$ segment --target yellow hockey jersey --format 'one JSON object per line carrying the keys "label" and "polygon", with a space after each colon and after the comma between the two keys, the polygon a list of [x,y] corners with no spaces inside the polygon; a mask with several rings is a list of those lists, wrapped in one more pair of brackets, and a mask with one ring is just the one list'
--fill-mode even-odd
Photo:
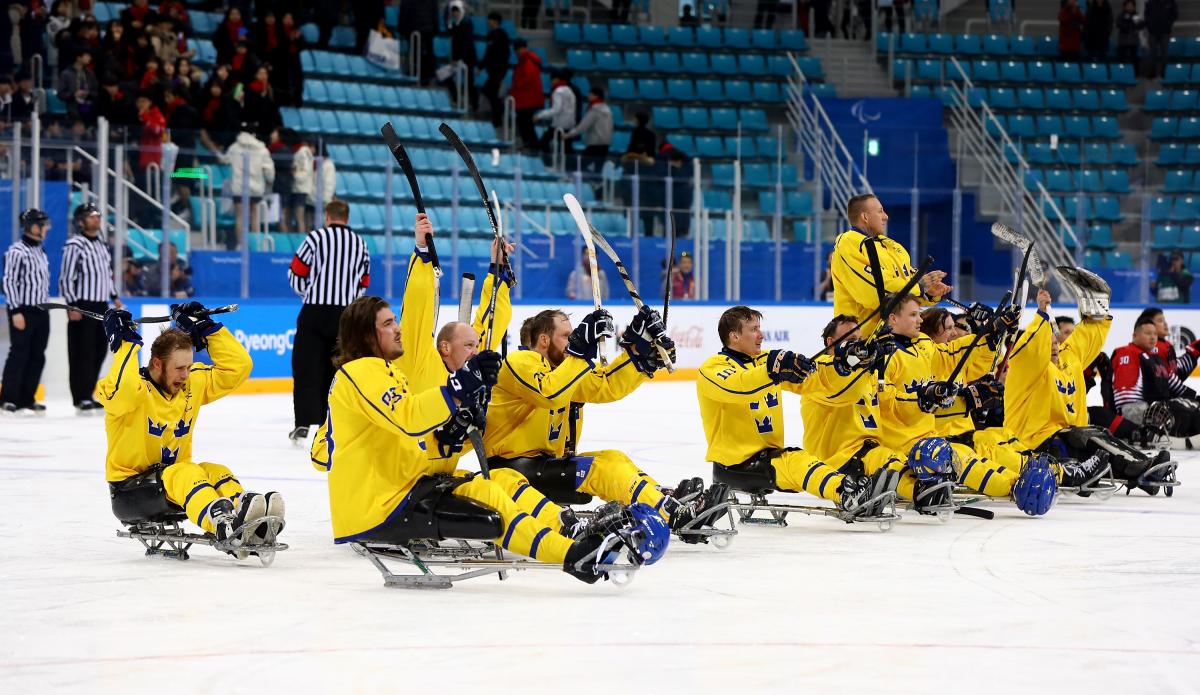
{"label": "yellow hockey jersey", "polygon": [[[896,336],[901,348],[890,356],[885,370],[884,385],[879,402],[884,445],[892,450],[908,452],[917,440],[939,434],[935,414],[923,412],[918,406],[917,385],[935,379],[946,380],[975,336],[967,335],[944,344],[936,344],[923,333],[912,341]],[[983,370],[990,366],[991,354],[987,346],[981,343],[972,354],[971,360],[976,367],[986,359]],[[959,398],[952,409],[960,408]]]}
{"label": "yellow hockey jersey", "polygon": [[563,456],[569,443],[575,445],[582,437],[582,404],[614,402],[626,396],[649,378],[634,369],[625,351],[605,367],[596,366],[590,361],[567,355],[561,364],[552,369],[546,359],[536,351],[522,349],[505,356],[497,384],[493,389],[484,441],[489,456],[512,457],[544,455]]}
{"label": "yellow hockey jersey", "polygon": [[[951,437],[974,431],[975,426],[964,398],[958,397],[952,407],[938,410],[935,414],[935,423],[938,436]],[[984,337],[978,342],[956,380],[961,385],[981,378],[990,372],[995,353],[988,345]],[[974,337],[971,335],[955,340],[957,347],[948,351],[951,361],[939,360],[935,367],[945,371],[935,371],[934,379],[947,380],[957,362],[961,359]]]}
{"label": "yellow hockey jersey", "polygon": [[[865,317],[879,306],[879,298],[866,248],[867,235],[857,229],[853,228],[837,236],[830,268],[834,290],[834,314],[848,314],[860,319]],[[878,247],[879,256],[885,292],[899,292],[917,270],[912,265],[908,251],[898,242],[884,236]],[[887,318],[876,316],[862,326],[862,334],[867,337],[873,334],[881,322]],[[923,307],[936,303],[922,295],[919,284],[913,287],[911,293],[918,296]]]}
{"label": "yellow hockey jersey", "polygon": [[214,401],[234,390],[248,378],[252,368],[251,357],[235,337],[225,328],[208,337],[208,352],[214,364],[193,363],[189,376],[181,390],[169,398],[150,377],[147,370],[139,369],[141,346],[127,342],[122,344],[115,355],[108,376],[98,384],[100,401],[104,407],[107,440],[106,481],[113,482],[124,480],[158,463],[192,462],[192,438],[201,406]]}
{"label": "yellow hockey jersey", "polygon": [[1057,364],[1051,362],[1052,332],[1049,315],[1038,311],[1033,320],[1013,347],[1008,359],[1008,370],[1005,383],[1005,426],[1015,434],[1026,448],[1036,448],[1061,428],[1088,425],[1085,382],[1082,371],[1100,354],[1111,326],[1111,320],[1084,319],[1060,346]]}
{"label": "yellow hockey jersey", "polygon": [[326,457],[324,461],[313,460],[314,468],[327,471],[334,542],[347,542],[376,528],[399,508],[418,479],[424,476],[453,470],[453,461],[436,466],[427,454],[426,436],[450,418],[457,407],[445,387],[416,392],[410,389],[407,378],[393,364],[379,358],[370,357],[351,361],[337,370],[329,395],[329,413],[323,434]]}
{"label": "yellow hockey jersey", "polygon": [[764,449],[784,447],[784,420],[781,399],[782,390],[805,395],[812,392],[829,394],[831,400],[843,399],[851,403],[859,397],[855,384],[861,382],[838,375],[830,359],[819,360],[817,371],[800,384],[785,383],[777,384],[768,376],[767,361],[769,353],[765,352],[753,357],[728,349],[724,349],[702,363],[696,383],[698,397],[707,444],[706,460],[728,466],[740,464]]}
{"label": "yellow hockey jersey", "polygon": [[[858,448],[868,440],[881,441],[876,373],[858,369],[833,389],[812,388],[801,398],[801,413],[804,424],[803,447],[808,453],[827,461],[839,452],[851,447]],[[832,357],[822,356],[818,361],[819,366],[826,362],[832,363]]]}

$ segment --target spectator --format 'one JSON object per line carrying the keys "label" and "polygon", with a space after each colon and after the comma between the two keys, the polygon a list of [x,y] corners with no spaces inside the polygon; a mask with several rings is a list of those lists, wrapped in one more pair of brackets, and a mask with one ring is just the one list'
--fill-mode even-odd
{"label": "spectator", "polygon": [[208,83],[208,95],[202,106],[200,113],[202,128],[200,138],[205,147],[215,152],[223,151],[231,143],[240,120],[240,113],[237,103],[225,93],[225,87],[218,74]]}
{"label": "spectator", "polygon": [[231,76],[238,82],[244,84],[253,80],[260,62],[255,55],[250,52],[249,42],[244,39],[237,43],[232,57],[229,63]]}
{"label": "spectator", "polygon": [[50,13],[46,21],[46,35],[50,37],[50,41],[46,48],[48,63],[54,69],[70,64],[71,57],[64,63],[60,63],[60,35],[68,36],[74,11],[74,7],[71,0],[55,0],[51,7]]}
{"label": "spectator", "polygon": [[[318,205],[316,185],[316,178],[320,176],[321,190],[319,205],[323,208],[335,198],[336,190],[336,167],[333,159],[329,156],[324,144],[319,142],[314,144],[310,143],[311,154],[308,160],[308,175],[303,177],[301,173],[296,172],[297,186],[304,185],[303,191],[306,203],[310,208]],[[316,158],[321,159],[317,165]],[[300,162],[299,155],[296,163]]]}
{"label": "spectator", "polygon": [[57,88],[59,98],[66,104],[68,116],[72,120],[83,120],[89,123],[94,123],[96,119],[95,104],[99,96],[100,86],[95,74],[90,68],[92,61],[92,53],[88,50],[82,50],[76,54],[73,64],[60,73]]}
{"label": "spectator", "polygon": [[1147,0],[1144,6],[1145,24],[1148,35],[1148,46],[1151,66],[1148,76],[1152,79],[1165,75],[1169,40],[1178,17],[1178,6],[1176,0]]}
{"label": "spectator", "polygon": [[[576,99],[568,81],[563,73],[557,73],[552,80],[551,106],[538,112],[534,117],[535,121],[545,120],[549,123],[540,140],[540,148],[544,153],[550,150],[556,131],[568,132],[576,125]],[[563,148],[566,153],[571,151],[570,142],[564,141]]]}
{"label": "spectator", "polygon": [[191,57],[195,51],[187,49],[186,38],[182,32],[177,32],[175,22],[166,16],[161,16],[148,34],[152,48],[164,67],[169,64],[174,65],[181,56]]}
{"label": "spectator", "polygon": [[[328,47],[333,28],[339,24],[341,2],[316,2],[313,9],[312,20],[319,28],[318,48],[324,49]],[[401,2],[401,13],[407,3]]]}
{"label": "spectator", "polygon": [[17,88],[12,97],[11,116],[12,121],[24,123],[28,122],[32,119],[32,115],[37,108],[37,99],[33,92],[33,79],[27,68],[22,68],[18,78]]}
{"label": "spectator", "polygon": [[202,125],[199,113],[196,109],[183,95],[180,91],[180,87],[167,87],[163,94],[163,112],[170,130],[172,141],[185,153],[195,150],[197,134]]}
{"label": "spectator", "polygon": [[293,224],[293,208],[292,201],[295,179],[293,166],[295,161],[294,144],[296,132],[289,128],[276,128],[271,133],[269,146],[276,173],[272,190],[278,195],[280,212],[279,229],[282,232],[300,231],[298,225]]}
{"label": "spectator", "polygon": [[682,252],[678,263],[671,269],[672,297],[682,300],[695,300],[697,297],[693,259],[690,253]]}
{"label": "spectator", "polygon": [[[569,300],[585,300],[593,297],[593,289],[589,258],[585,248],[582,253],[580,266],[572,271],[569,276],[566,287],[566,295]],[[609,296],[608,280],[602,268],[596,268],[596,274],[600,287],[600,295],[602,300],[607,300]]]}
{"label": "spectator", "polygon": [[309,214],[309,197],[313,195],[314,157],[313,151],[308,141],[299,137],[293,152],[292,174],[293,186],[289,201],[299,229],[313,228],[315,222],[314,215]]}
{"label": "spectator", "polygon": [[243,209],[243,193],[248,192],[250,208],[249,213],[249,225],[251,230],[257,226],[259,204],[275,177],[274,165],[266,145],[254,135],[257,124],[243,123],[235,141],[218,158],[222,163],[230,166],[230,174],[227,180],[227,190],[233,199],[236,225],[236,238],[227,241],[227,247],[234,250],[243,239],[246,232]]}
{"label": "spectator", "polygon": [[138,90],[151,93],[153,99],[158,98],[159,82],[162,77],[160,73],[160,64],[158,58],[152,55],[143,63],[143,67],[139,81],[137,86]]}
{"label": "spectator", "polygon": [[1110,39],[1113,28],[1113,12],[1109,0],[1088,0],[1088,8],[1084,25],[1084,44],[1087,51],[1087,55],[1090,60],[1103,62],[1107,60]]}
{"label": "spectator", "polygon": [[833,259],[833,252],[827,255],[827,260],[823,270],[820,282],[816,288],[815,297],[817,301],[833,302],[833,280],[831,272],[831,267]]}
{"label": "spectator", "polygon": [[682,27],[690,27],[694,28],[699,26],[699,20],[693,12],[693,7],[690,5],[685,5],[682,9],[682,13],[679,19],[679,25]]}
{"label": "spectator", "polygon": [[1082,44],[1082,30],[1084,23],[1084,18],[1078,4],[1078,0],[1065,0],[1058,15],[1059,25],[1059,51],[1061,59],[1076,61],[1080,59]]}
{"label": "spectator", "polygon": [[[471,111],[478,110],[478,92],[475,82],[475,67],[477,63],[477,56],[475,48],[473,27],[466,14],[462,0],[452,0],[449,6],[449,16],[446,29],[450,39],[450,59],[452,63],[460,61],[466,66],[468,93],[468,101]],[[457,74],[449,82],[452,101],[457,93],[456,83],[458,78]]]}
{"label": "spectator", "polygon": [[384,0],[354,0],[353,11],[356,34],[355,51],[360,54],[365,51],[370,31],[377,28],[384,16]]}
{"label": "spectator", "polygon": [[273,11],[266,11],[261,20],[255,27],[253,33],[253,49],[256,55],[262,60],[271,62],[279,47],[282,30]]}
{"label": "spectator", "polygon": [[541,6],[541,0],[522,0],[521,23],[521,28],[528,29],[537,29],[537,24],[538,16]]}
{"label": "spectator", "polygon": [[[194,295],[195,291],[192,281],[192,270],[185,259],[180,259],[176,245],[172,242],[168,242],[169,273],[168,290],[168,296],[174,298],[186,298]],[[151,296],[159,296],[161,292],[161,264],[157,262],[148,263],[145,270],[143,287],[145,293]]]}
{"label": "spectator", "polygon": [[834,32],[834,27],[831,15],[831,6],[832,0],[812,0],[811,6],[813,11],[815,27],[814,30],[814,36],[819,37],[831,37]]}
{"label": "spectator", "polygon": [[218,25],[214,31],[212,38],[213,45],[216,53],[216,64],[227,64],[231,62],[234,54],[236,45],[247,36],[248,30],[242,20],[241,10],[237,7],[232,7],[227,10],[224,18]]}
{"label": "spectator", "polygon": [[518,39],[513,42],[517,58],[517,64],[513,72],[510,94],[515,101],[516,117],[516,127],[524,148],[528,150],[535,149],[538,141],[534,125],[534,117],[544,105],[544,99],[541,81],[542,77],[541,60],[534,52],[528,49],[526,42],[522,39]]}
{"label": "spectator", "polygon": [[[776,20],[777,6],[775,0],[756,0],[754,20],[753,25],[755,29],[773,29]],[[879,0],[881,6],[890,0]]]}
{"label": "spectator", "polygon": [[[436,0],[408,0],[400,5],[398,24],[399,32],[403,40],[407,41],[413,32],[419,33],[421,50],[420,63],[421,68],[420,79],[422,84],[429,84],[434,74],[433,42],[438,30],[438,10]],[[317,3],[321,4],[335,4],[333,3]]]}
{"label": "spectator", "polygon": [[102,89],[97,102],[96,112],[98,116],[106,118],[113,127],[131,126],[135,121],[136,114],[131,100],[120,87],[116,77],[112,75],[107,75],[101,81]]}
{"label": "spectator", "polygon": [[260,139],[269,138],[271,131],[283,124],[279,109],[274,100],[274,96],[269,77],[269,71],[267,65],[260,65],[255,72],[253,80],[246,84],[243,93],[242,120],[259,124],[256,134]]}
{"label": "spectator", "polygon": [[294,15],[290,12],[285,12],[280,19],[281,32],[279,48],[272,60],[272,76],[276,88],[277,104],[281,106],[301,106],[303,99],[303,73],[300,55],[305,45],[300,28],[295,24]]}
{"label": "spectator", "polygon": [[612,111],[604,100],[604,91],[599,87],[592,87],[589,93],[589,109],[577,126],[566,133],[565,138],[583,137],[585,145],[582,155],[586,167],[593,171],[598,170],[608,155],[612,140],[614,127]]}
{"label": "spectator", "polygon": [[610,15],[610,21],[614,23],[628,23],[631,7],[631,0],[612,0]]}
{"label": "spectator", "polygon": [[498,13],[492,11],[487,18],[488,28],[486,48],[481,68],[487,73],[487,78],[482,88],[482,93],[489,103],[492,123],[496,128],[501,125],[504,112],[504,105],[500,95],[500,91],[509,68],[510,47],[508,34],[502,27],[502,16]]}
{"label": "spectator", "polygon": [[643,163],[652,164],[657,150],[657,136],[648,126],[650,115],[644,111],[640,111],[635,116],[636,125],[631,134],[626,154],[626,159],[630,154],[648,160]]}
{"label": "spectator", "polygon": [[166,17],[178,23],[182,26],[190,25],[190,17],[183,0],[166,0],[159,5],[158,14],[162,17]]}
{"label": "spectator", "polygon": [[1136,4],[1134,0],[1125,0],[1123,9],[1116,21],[1116,25],[1118,33],[1117,46],[1117,58],[1119,62],[1133,64],[1136,73],[1138,67],[1139,33],[1144,25],[1142,18],[1136,13]]}
{"label": "spectator", "polygon": [[139,155],[138,162],[139,170],[145,171],[148,166],[161,163],[162,145],[166,131],[166,120],[160,109],[156,106],[150,93],[143,91],[137,95],[135,104],[141,129],[139,137]]}
{"label": "spectator", "polygon": [[115,20],[109,23],[108,30],[101,42],[101,58],[98,70],[103,74],[109,74],[119,77],[128,77],[134,75],[139,67],[135,58],[133,47],[133,43],[126,38],[124,25]]}
{"label": "spectator", "polygon": [[1158,303],[1190,303],[1190,290],[1195,278],[1185,266],[1183,253],[1179,251],[1173,251],[1166,266],[1160,268],[1156,278],[1151,283],[1151,290],[1154,294]]}
{"label": "spectator", "polygon": [[120,12],[120,21],[128,32],[139,33],[146,30],[157,21],[157,13],[149,7],[149,0],[132,0],[131,5]]}
{"label": "spectator", "polygon": [[145,276],[141,262],[131,256],[130,248],[126,247],[123,263],[122,282],[122,288],[118,288],[119,292],[125,296],[145,296]]}

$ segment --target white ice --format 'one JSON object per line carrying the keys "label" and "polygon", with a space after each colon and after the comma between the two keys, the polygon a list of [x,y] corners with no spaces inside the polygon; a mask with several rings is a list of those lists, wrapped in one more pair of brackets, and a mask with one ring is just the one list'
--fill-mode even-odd
{"label": "white ice", "polygon": [[[229,464],[250,489],[283,491],[288,504],[287,550],[266,568],[197,546],[188,562],[145,557],[136,541],[116,538],[103,476],[103,420],[76,418],[67,403],[53,403],[45,420],[0,420],[0,692],[434,692],[465,692],[468,686],[494,692],[825,692],[1200,693],[1200,480],[1196,455],[1181,455],[1183,485],[1174,497],[1121,494],[1106,502],[1063,497],[1046,518],[1028,518],[1010,505],[994,504],[995,520],[956,518],[946,525],[908,513],[890,534],[821,517],[792,517],[787,528],[744,526],[729,550],[675,543],[663,561],[640,572],[629,587],[588,586],[557,572],[522,572],[501,583],[489,575],[438,593],[386,589],[371,563],[332,543],[325,480],[285,438],[292,421],[289,395],[233,396],[205,408],[196,433],[195,457]],[[583,449],[620,447],[665,485],[691,475],[710,476],[692,383],[649,383],[619,405],[588,406]],[[797,400],[787,400],[788,442],[799,446],[801,431]]]}

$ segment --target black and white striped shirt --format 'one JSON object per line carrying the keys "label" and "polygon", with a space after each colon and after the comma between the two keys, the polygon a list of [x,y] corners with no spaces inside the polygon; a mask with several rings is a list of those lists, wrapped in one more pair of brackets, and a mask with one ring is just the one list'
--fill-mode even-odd
{"label": "black and white striped shirt", "polygon": [[23,236],[5,252],[4,263],[3,286],[7,304],[11,310],[48,302],[50,278],[48,259],[40,242],[32,242]]}
{"label": "black and white striped shirt", "polygon": [[59,291],[67,303],[74,304],[79,301],[100,302],[107,302],[115,298],[112,264],[112,260],[107,244],[99,236],[89,237],[83,234],[78,234],[68,239],[64,246],[59,283]]}
{"label": "black and white striped shirt", "polygon": [[315,230],[309,233],[292,259],[288,274],[291,287],[303,297],[303,304],[347,306],[361,295],[370,283],[370,258],[364,240],[347,226],[334,223],[328,227]]}

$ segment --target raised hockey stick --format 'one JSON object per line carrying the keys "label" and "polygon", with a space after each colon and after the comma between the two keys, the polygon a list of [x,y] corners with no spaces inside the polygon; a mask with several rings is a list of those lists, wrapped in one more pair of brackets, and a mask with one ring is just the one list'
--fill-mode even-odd
{"label": "raised hockey stick", "polygon": [[[1018,235],[1009,227],[1001,223],[993,223],[992,232],[998,239],[1015,245],[1023,251],[1023,259],[1011,290],[1011,296],[1015,304],[1019,309],[1023,309],[1027,297],[1023,296],[1018,300],[1017,292],[1024,287],[1028,270],[1029,262],[1034,246],[1034,242]],[[995,374],[1000,363],[1001,350],[996,351],[990,372]],[[1007,341],[1007,333],[999,344],[1003,346],[1005,355],[1004,360],[1007,361],[1007,354],[1010,348]],[[1023,242],[1026,246],[1020,246]]]}
{"label": "raised hockey stick", "polygon": [[[45,309],[59,309],[77,312],[89,318],[103,321],[103,314],[87,311],[64,303],[41,303],[36,306]],[[239,305],[231,304],[202,311],[199,316],[208,316],[238,311]],[[171,321],[173,317],[169,316],[141,317],[133,320],[138,323],[163,323]]]}
{"label": "raised hockey stick", "polygon": [[[498,211],[489,198],[477,165],[465,143],[457,133],[447,124],[443,122],[438,130],[455,150],[463,161],[471,177],[484,204],[485,210],[495,236],[503,238],[502,226],[498,218]],[[501,248],[502,258],[504,265],[508,265],[507,253]],[[510,275],[513,275],[513,284],[516,285],[516,280],[510,269]]]}
{"label": "raised hockey stick", "polygon": [[[423,199],[412,162],[389,120],[381,129],[381,135],[396,161],[405,175],[409,183],[418,213],[425,214]],[[443,275],[433,238],[431,234],[425,234],[425,243],[433,267],[435,279],[434,300],[434,332],[436,333],[437,316],[440,312],[440,280]]]}
{"label": "raised hockey stick", "polygon": [[[971,354],[982,339],[985,333],[977,330],[972,341],[963,355],[958,362],[947,380],[951,382],[955,381],[969,359]],[[998,305],[998,310],[1006,305],[1010,301],[1010,296],[1007,292],[1002,298]]]}
{"label": "raised hockey stick", "polygon": [[[592,240],[615,264],[636,310],[640,311],[645,304],[637,291],[633,281],[624,265],[615,251],[599,231],[589,224],[588,227],[591,233]],[[666,348],[658,340],[653,344],[670,374],[675,371],[675,367]]]}
{"label": "raised hockey stick", "polygon": [[907,295],[923,275],[927,273],[934,260],[932,256],[928,255],[914,274],[898,292],[892,294],[890,298],[859,321],[851,328],[834,339],[831,343],[812,355],[808,358],[814,360],[843,342],[851,335],[879,314],[884,319],[880,325],[881,331],[886,325],[886,318],[903,297]]}
{"label": "raised hockey stick", "polygon": [[[564,203],[575,222],[584,241],[589,261],[589,267],[592,290],[594,309],[599,311],[602,307],[601,294],[595,248],[591,228],[580,204],[573,194],[568,193],[563,195]],[[607,360],[605,355],[606,341],[601,335],[598,345],[598,355],[601,366],[607,366]]]}
{"label": "raised hockey stick", "polygon": [[475,276],[471,273],[463,273],[461,281],[458,317],[458,322],[471,324],[471,313],[473,301],[473,295],[475,283]]}
{"label": "raised hockey stick", "polygon": [[[878,237],[865,237],[863,241],[870,265],[870,269],[877,295],[878,304],[881,308],[886,300],[886,294],[881,263],[878,253],[877,244],[881,243]],[[885,364],[881,361],[877,368],[877,378],[880,392],[882,391],[885,378],[884,373]],[[885,325],[887,314],[881,314],[881,326]]]}

